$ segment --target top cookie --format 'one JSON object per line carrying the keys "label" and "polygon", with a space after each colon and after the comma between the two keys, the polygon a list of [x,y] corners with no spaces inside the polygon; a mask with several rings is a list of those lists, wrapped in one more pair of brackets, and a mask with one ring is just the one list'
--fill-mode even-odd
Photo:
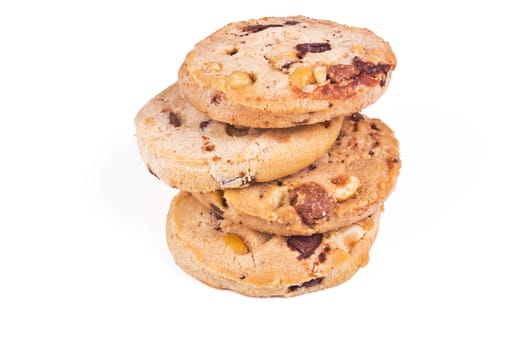
{"label": "top cookie", "polygon": [[396,63],[396,58],[388,43],[369,30],[347,26],[325,20],[320,20],[299,16],[287,17],[270,17],[228,24],[198,43],[187,56],[179,72],[179,81],[182,94],[197,108],[216,120],[251,127],[288,127],[300,124],[311,124],[330,119],[334,116],[352,114],[375,102],[385,91]]}

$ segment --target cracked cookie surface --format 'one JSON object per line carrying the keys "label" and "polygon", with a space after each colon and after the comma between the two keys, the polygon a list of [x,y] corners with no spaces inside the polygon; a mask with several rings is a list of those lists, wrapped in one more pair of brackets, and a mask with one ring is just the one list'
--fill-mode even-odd
{"label": "cracked cookie surface", "polygon": [[287,237],[272,235],[251,229],[223,218],[214,211],[205,207],[189,193],[182,192],[172,200],[167,219],[167,241],[171,252],[177,264],[190,275],[203,282],[214,287],[233,290],[242,294],[261,297],[278,296],[292,296],[316,291],[338,285],[352,277],[357,270],[367,264],[369,251],[378,231],[380,210],[364,220],[343,229],[327,233],[310,236],[293,236]]}
{"label": "cracked cookie surface", "polygon": [[212,119],[252,127],[288,127],[300,124],[311,124],[330,119],[335,115],[352,114],[373,103],[385,92],[396,64],[396,58],[389,44],[369,30],[301,16],[287,17],[270,17],[228,24],[198,43],[187,56],[179,71],[179,81],[183,95],[200,110],[209,114]]}
{"label": "cracked cookie surface", "polygon": [[345,118],[341,131],[337,139],[327,153],[299,172],[280,179],[261,184],[253,184],[246,188],[194,195],[198,200],[224,217],[243,224],[251,228],[278,235],[311,235],[344,227],[362,219],[381,208],[382,204],[394,189],[401,165],[398,142],[390,128],[378,119],[371,119],[357,113]]}
{"label": "cracked cookie surface", "polygon": [[269,181],[298,171],[320,157],[335,141],[342,124],[342,118],[335,118],[328,122],[285,129],[265,129],[240,127],[212,120],[205,114],[197,110],[181,96],[177,82],[150,100],[139,112],[135,118],[136,136],[142,158],[151,173],[169,185],[185,191],[196,192],[214,191],[220,189],[241,187],[253,182]]}

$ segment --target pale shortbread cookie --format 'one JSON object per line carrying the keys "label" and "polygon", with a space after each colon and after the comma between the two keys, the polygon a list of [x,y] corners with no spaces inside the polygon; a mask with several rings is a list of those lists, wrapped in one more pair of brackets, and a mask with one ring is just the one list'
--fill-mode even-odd
{"label": "pale shortbread cookie", "polygon": [[135,119],[137,141],[141,155],[150,172],[169,185],[185,191],[198,192],[212,191],[227,188],[238,188],[252,182],[268,181],[297,172],[321,156],[334,142],[340,130],[343,118],[335,118],[328,122],[285,129],[264,129],[242,128],[211,120],[208,116],[198,111],[188,102],[181,97],[177,83],[175,83],[148,102],[137,115]]}
{"label": "pale shortbread cookie", "polygon": [[287,237],[272,235],[249,229],[242,225],[232,223],[206,208],[187,192],[182,192],[172,201],[167,220],[167,239],[170,250],[177,264],[190,275],[211,286],[218,288],[229,289],[245,295],[261,297],[278,296],[288,297],[311,292],[335,286],[349,279],[360,268],[367,264],[369,251],[377,234],[379,222],[379,211],[368,218],[338,231],[310,236],[293,236]]}
{"label": "pale shortbread cookie", "polygon": [[329,231],[350,225],[378,210],[393,190],[395,186],[401,164],[399,156],[398,142],[390,128],[378,119],[369,119],[359,113],[345,118],[340,135],[334,145],[319,159],[298,173],[276,180],[261,184],[253,184],[249,187],[195,195],[197,199],[220,215],[233,221],[242,223],[248,227],[268,233],[283,235],[310,235]]}
{"label": "pale shortbread cookie", "polygon": [[386,90],[396,63],[396,58],[389,44],[369,30],[300,16],[288,17],[270,17],[228,24],[198,43],[188,54],[179,71],[180,87],[184,96],[200,110],[207,113],[214,120],[252,127],[288,127],[300,124],[311,124],[330,119],[334,116],[352,114],[375,102]]}

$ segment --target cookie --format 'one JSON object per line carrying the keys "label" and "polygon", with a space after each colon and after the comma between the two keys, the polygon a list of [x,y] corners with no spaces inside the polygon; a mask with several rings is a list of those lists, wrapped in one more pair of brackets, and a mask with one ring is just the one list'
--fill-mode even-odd
{"label": "cookie", "polygon": [[179,80],[182,93],[192,104],[215,120],[250,127],[289,127],[301,124],[313,124],[330,119],[334,116],[351,114],[360,111],[377,100],[386,90],[396,63],[396,58],[389,44],[369,30],[348,26],[325,20],[296,16],[292,17],[270,17],[228,24],[198,43],[187,55],[179,71]]}
{"label": "cookie", "polygon": [[203,194],[195,194],[196,198],[223,217],[242,223],[250,228],[278,235],[311,235],[344,227],[364,218],[379,209],[395,187],[401,164],[399,156],[398,142],[390,128],[378,119],[370,119],[358,113],[345,118],[340,135],[335,143],[326,154],[298,173],[276,180],[262,184],[253,184],[246,188]]}
{"label": "cookie", "polygon": [[245,295],[261,297],[278,296],[294,296],[335,286],[347,280],[360,268],[367,264],[369,251],[378,232],[379,212],[374,213],[371,217],[338,231],[310,236],[293,236],[287,237],[272,235],[249,229],[243,225],[232,223],[201,204],[190,193],[182,192],[172,200],[167,220],[167,240],[169,248],[177,264],[190,275],[213,287],[232,290]]}
{"label": "cookie", "polygon": [[219,189],[236,188],[255,182],[269,181],[298,171],[320,157],[335,141],[342,125],[342,118],[335,118],[328,122],[283,129],[265,129],[243,128],[215,121],[197,110],[181,96],[177,83],[175,83],[153,98],[140,110],[135,119],[136,135],[141,155],[150,172],[169,185],[185,191],[196,192],[214,191]]}

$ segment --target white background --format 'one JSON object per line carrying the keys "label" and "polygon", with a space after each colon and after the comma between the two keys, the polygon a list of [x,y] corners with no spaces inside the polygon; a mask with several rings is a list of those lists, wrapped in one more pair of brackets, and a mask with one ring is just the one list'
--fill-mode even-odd
{"label": "white background", "polygon": [[[0,216],[0,349],[191,349],[195,348],[374,349],[524,348],[523,227],[523,126],[522,92],[524,88],[521,12],[507,1],[474,2],[332,1],[190,1],[186,3],[171,1],[116,2],[112,1],[13,1],[0,4]],[[185,54],[199,40],[230,21],[298,13],[371,29],[391,43],[399,62],[387,93],[365,113],[389,123],[400,141],[403,165],[396,190],[387,202],[379,234],[368,265],[348,282],[333,289],[289,299],[256,299],[210,288],[189,277],[176,266],[165,244],[164,219],[175,191],[150,176],[139,158],[134,136],[133,117],[145,102],[175,80]]]}

